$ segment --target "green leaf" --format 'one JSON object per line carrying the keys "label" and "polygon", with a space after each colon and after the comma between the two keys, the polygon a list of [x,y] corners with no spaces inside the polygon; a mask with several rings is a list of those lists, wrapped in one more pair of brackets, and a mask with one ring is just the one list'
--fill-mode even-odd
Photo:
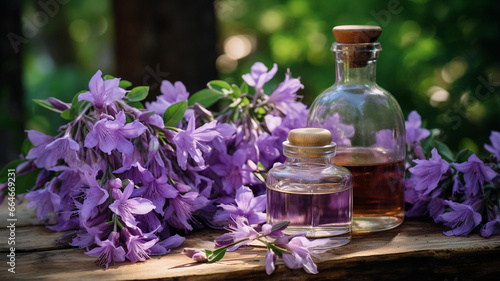
{"label": "green leaf", "polygon": [[209,82],[208,83],[208,88],[210,88],[210,89],[221,93],[225,92],[223,90],[231,91],[232,89],[231,85],[224,81],[220,80],[213,80]]}
{"label": "green leaf", "polygon": [[[31,172],[27,174],[21,175],[15,175],[15,193],[18,194],[25,193],[35,186],[36,182],[40,169]],[[9,162],[1,171],[0,174],[0,183],[5,183],[9,180],[8,169],[16,169],[18,165],[26,161],[27,160],[20,159]]]}
{"label": "green leaf", "polygon": [[139,109],[143,109],[145,108],[142,102],[135,102],[127,101],[127,104],[131,106],[132,107]]}
{"label": "green leaf", "polygon": [[473,153],[473,152],[466,148],[462,150],[457,154],[457,155],[454,162],[457,163],[461,163],[467,161],[469,158]]}
{"label": "green leaf", "polygon": [[232,88],[232,93],[229,95],[234,99],[235,99],[239,98],[241,94],[241,90],[240,89],[237,85],[233,85]]}
{"label": "green leaf", "polygon": [[11,169],[16,169],[18,165],[26,161],[27,160],[20,159],[16,159],[18,160],[14,160],[6,164],[2,170],[0,172],[0,183],[6,183],[8,180],[8,170]]}
{"label": "green leaf", "polygon": [[444,159],[449,162],[454,162],[452,161],[456,158],[455,157],[453,153],[446,144],[443,143],[439,141],[435,141],[435,147],[443,158]]}
{"label": "green leaf", "polygon": [[250,104],[250,100],[246,97],[245,96],[242,100],[242,102],[240,104],[241,107],[245,107],[249,105]]}
{"label": "green leaf", "polygon": [[128,179],[124,179],[122,182],[122,187],[125,188],[130,182],[130,180]]}
{"label": "green leaf", "polygon": [[61,117],[66,120],[73,120],[71,108],[69,109],[68,109],[65,111],[61,113]]}
{"label": "green leaf", "polygon": [[205,250],[207,257],[207,262],[211,263],[216,262],[222,259],[224,256],[226,252],[226,247],[221,247],[223,248],[219,248],[213,251],[207,250],[207,249]]}
{"label": "green leaf", "polygon": [[484,192],[485,191],[492,190],[494,190],[498,188],[491,184],[485,184],[483,187]]}
{"label": "green leaf", "polygon": [[129,100],[130,101],[135,102],[144,100],[147,96],[148,95],[149,87],[147,86],[141,86],[133,88],[127,95],[126,95]]}
{"label": "green leaf", "polygon": [[188,102],[185,100],[178,103],[174,104],[169,107],[168,107],[163,116],[164,123],[165,127],[172,127],[178,124],[182,119],[184,115],[187,108]]}
{"label": "green leaf", "polygon": [[255,109],[255,112],[260,115],[264,115],[266,114],[266,110],[262,107],[258,107],[260,108]]}
{"label": "green leaf", "polygon": [[248,85],[245,83],[247,82],[243,82],[241,86],[240,87],[240,92],[243,93],[248,94],[249,90]]}
{"label": "green leaf", "polygon": [[80,101],[78,101],[78,97],[81,93],[88,92],[84,90],[76,94],[73,98],[71,106],[69,109],[61,113],[61,117],[66,120],[72,120],[76,118],[83,110],[89,102],[84,100]]}
{"label": "green leaf", "polygon": [[282,255],[283,251],[275,245],[273,244],[269,244],[268,247],[269,249],[273,250],[273,252],[281,258],[282,258]]}
{"label": "green leaf", "polygon": [[120,87],[124,89],[128,88],[128,87],[132,86],[132,84],[130,81],[126,80],[122,80],[124,79],[120,80],[119,84],[119,88]]}
{"label": "green leaf", "polygon": [[16,176],[16,194],[19,194],[26,193],[36,185],[36,182],[40,169],[38,169],[34,171],[27,174]]}
{"label": "green leaf", "polygon": [[116,78],[115,77],[111,75],[107,74],[103,76],[103,80],[108,80]]}
{"label": "green leaf", "polygon": [[188,101],[188,105],[193,105],[196,103],[198,103],[207,108],[209,107],[219,100],[224,97],[224,94],[210,89],[204,89],[197,92],[190,97]]}
{"label": "green leaf", "polygon": [[267,174],[266,173],[262,173],[254,171],[253,173],[255,177],[263,183],[266,183],[266,178]]}
{"label": "green leaf", "polygon": [[28,138],[26,138],[23,142],[21,146],[21,154],[24,156],[26,156],[28,153],[34,146]]}
{"label": "green leaf", "polygon": [[54,112],[58,113],[62,113],[62,111],[55,109],[50,103],[45,100],[39,99],[33,99],[34,102],[39,105]]}

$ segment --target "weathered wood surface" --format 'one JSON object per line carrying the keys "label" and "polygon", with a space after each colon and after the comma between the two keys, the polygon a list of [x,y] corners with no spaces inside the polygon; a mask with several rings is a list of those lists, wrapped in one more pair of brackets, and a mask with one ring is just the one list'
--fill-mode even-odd
{"label": "weathered wood surface", "polygon": [[[222,261],[211,264],[196,263],[181,254],[182,247],[213,248],[213,239],[223,232],[203,231],[189,234],[183,245],[169,254],[161,257],[154,257],[150,260],[133,264],[128,262],[111,265],[107,271],[94,263],[95,258],[85,255],[83,250],[55,244],[54,240],[61,235],[38,225],[32,225],[36,218],[32,211],[20,209],[17,213],[16,236],[16,274],[7,271],[6,257],[8,253],[7,240],[10,231],[4,227],[0,228],[0,280],[176,280],[375,280],[500,280],[500,237],[496,236],[486,239],[476,235],[465,237],[447,237],[442,234],[443,227],[428,221],[407,219],[399,228],[383,232],[367,234],[354,234],[351,244],[324,254],[317,260],[319,275],[306,274],[302,269],[290,270],[280,262],[273,275],[267,276],[264,269],[265,249],[258,247],[249,247],[227,254]],[[7,214],[5,206],[0,206],[0,221],[7,225]]]}

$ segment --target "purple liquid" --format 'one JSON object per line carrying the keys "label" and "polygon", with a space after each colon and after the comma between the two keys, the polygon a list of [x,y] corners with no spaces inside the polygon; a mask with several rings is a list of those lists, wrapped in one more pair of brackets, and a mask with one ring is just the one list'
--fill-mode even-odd
{"label": "purple liquid", "polygon": [[329,193],[300,193],[274,189],[268,186],[267,193],[267,219],[269,223],[273,223],[286,220],[290,222],[289,226],[284,232],[288,235],[307,232],[306,236],[313,238],[334,236],[349,232],[352,219],[352,188],[345,189],[337,192]]}

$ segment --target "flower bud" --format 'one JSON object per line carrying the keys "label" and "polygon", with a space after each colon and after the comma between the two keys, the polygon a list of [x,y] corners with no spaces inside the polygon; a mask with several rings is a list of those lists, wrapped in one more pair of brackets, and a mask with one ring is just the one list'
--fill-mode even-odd
{"label": "flower bud", "polygon": [[193,106],[193,108],[198,115],[203,119],[211,121],[212,119],[213,121],[213,116],[212,112],[208,110],[200,104],[199,103],[195,103]]}
{"label": "flower bud", "polygon": [[46,169],[42,169],[38,175],[36,181],[36,187],[38,188],[42,186],[49,180],[50,176],[50,172]]}
{"label": "flower bud", "polygon": [[49,98],[45,100],[50,103],[53,108],[60,111],[65,111],[71,107],[71,104],[63,102],[62,101],[58,99],[53,97],[49,97]]}

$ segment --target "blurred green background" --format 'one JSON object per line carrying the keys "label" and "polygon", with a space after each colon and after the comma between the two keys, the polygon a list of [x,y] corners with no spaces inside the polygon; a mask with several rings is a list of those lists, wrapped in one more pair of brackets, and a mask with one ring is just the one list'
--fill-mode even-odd
{"label": "blurred green background", "polygon": [[[217,53],[216,66],[219,78],[230,82],[241,83],[241,75],[248,72],[253,62],[262,61],[269,67],[277,62],[279,70],[269,87],[281,82],[288,67],[295,77],[300,76],[305,88],[299,92],[308,106],[320,92],[334,83],[334,54],[329,50],[334,40],[330,30],[336,25],[353,24],[380,25],[384,31],[379,39],[383,49],[377,63],[377,83],[394,95],[400,104],[406,117],[410,111],[417,110],[425,121],[427,128],[443,128],[441,139],[455,151],[467,147],[480,155],[486,155],[483,144],[489,142],[490,130],[500,131],[500,61],[498,53],[500,38],[500,1],[468,1],[464,0],[442,1],[417,0],[409,1],[385,0],[381,1],[277,0],[216,0],[213,5],[216,20],[217,41],[214,47]],[[114,74],[116,64],[113,47],[115,26],[111,1],[67,1],[59,6],[58,15],[50,18],[23,47],[22,66],[23,104],[26,116],[25,128],[54,134],[63,121],[57,115],[34,104],[31,99],[43,99],[53,96],[69,102],[74,94],[86,88],[89,80],[98,68],[105,73]],[[33,19],[37,9],[33,1],[24,1],[21,8],[22,23]],[[8,119],[9,112],[2,112],[0,117],[3,123]],[[187,86],[190,93],[201,90]]]}

